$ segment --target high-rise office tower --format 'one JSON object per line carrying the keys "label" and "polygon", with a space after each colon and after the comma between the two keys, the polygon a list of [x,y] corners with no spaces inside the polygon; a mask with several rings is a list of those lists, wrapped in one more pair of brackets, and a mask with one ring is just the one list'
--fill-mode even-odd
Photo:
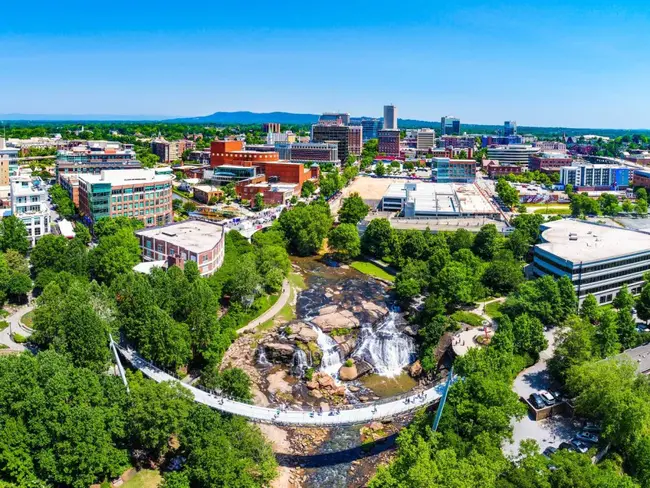
{"label": "high-rise office tower", "polygon": [[383,129],[387,129],[391,130],[398,129],[397,116],[397,107],[393,105],[384,105],[384,114]]}
{"label": "high-rise office tower", "polygon": [[452,116],[445,116],[441,118],[441,135],[460,135],[460,119],[456,118]]}
{"label": "high-rise office tower", "polygon": [[378,136],[378,131],[382,129],[382,122],[378,119],[361,119],[361,125],[363,129],[362,133],[363,137],[363,143],[370,139],[376,139]]}
{"label": "high-rise office tower", "polygon": [[512,136],[517,134],[517,122],[515,121],[505,121],[504,124],[504,136]]}

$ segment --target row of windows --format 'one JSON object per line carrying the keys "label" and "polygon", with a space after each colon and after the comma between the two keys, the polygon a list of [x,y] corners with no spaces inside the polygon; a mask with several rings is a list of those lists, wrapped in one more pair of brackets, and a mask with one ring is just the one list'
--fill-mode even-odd
{"label": "row of windows", "polygon": [[113,202],[117,202],[119,203],[123,201],[145,200],[149,200],[162,197],[169,195],[169,191],[156,191],[158,192],[143,193],[136,195],[125,195],[124,197],[118,196],[113,196],[112,199]]}
{"label": "row of windows", "polygon": [[[598,287],[589,288],[585,290],[581,289],[580,290],[579,296],[584,296],[608,290],[622,287],[624,285],[628,285],[632,283],[638,283],[642,279],[637,277],[635,278],[629,278],[612,284],[602,285]],[[637,289],[637,287],[632,287],[633,291]]]}
{"label": "row of windows", "polygon": [[161,199],[153,200],[146,202],[135,203],[131,204],[117,205],[113,205],[113,210],[117,210],[139,208],[151,207],[161,205],[165,205],[169,203],[170,199],[163,198]]}
{"label": "row of windows", "polygon": [[623,276],[635,274],[650,270],[650,263],[649,263],[642,266],[626,270],[588,278],[577,281],[581,284],[588,284],[611,279]]}
{"label": "row of windows", "polygon": [[593,265],[586,265],[581,268],[575,268],[556,262],[541,254],[536,252],[535,255],[535,259],[543,261],[561,270],[574,275],[584,274],[628,265],[640,262],[650,262],[650,254],[624,259],[608,263]]}

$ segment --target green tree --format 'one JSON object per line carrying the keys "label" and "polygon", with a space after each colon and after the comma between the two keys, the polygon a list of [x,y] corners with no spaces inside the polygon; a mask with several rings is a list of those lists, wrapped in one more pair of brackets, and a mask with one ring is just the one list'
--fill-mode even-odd
{"label": "green tree", "polygon": [[75,206],[67,191],[57,184],[48,189],[53,203],[56,207],[58,214],[65,219],[69,219],[75,216]]}
{"label": "green tree", "polygon": [[390,252],[390,247],[393,236],[393,230],[388,220],[383,218],[371,220],[364,233],[361,240],[361,244],[363,252],[372,256],[382,259],[386,257]]}
{"label": "green tree", "polygon": [[599,197],[598,201],[601,211],[605,215],[616,215],[621,212],[621,207],[619,203],[618,199],[615,195],[608,193],[604,193]]}
{"label": "green tree", "polygon": [[646,322],[650,321],[650,286],[646,283],[642,289],[642,290],[636,301],[636,308],[638,317]]}
{"label": "green tree", "polygon": [[528,237],[523,231],[519,229],[515,229],[508,238],[506,242],[506,247],[511,250],[515,258],[520,260],[524,258],[528,253],[530,249],[531,243]]}
{"label": "green tree", "polygon": [[30,246],[30,242],[28,238],[28,233],[25,225],[22,220],[13,215],[8,216],[0,219],[0,250],[6,252],[7,250],[12,249],[24,255],[26,254]]}
{"label": "green tree", "polygon": [[90,252],[89,257],[90,268],[93,275],[100,281],[109,283],[117,277],[130,272],[135,265],[140,262],[140,248],[138,240],[134,235],[132,230],[128,228],[123,228],[111,235],[105,235],[99,239],[99,244]]}
{"label": "green tree", "polygon": [[369,211],[369,207],[364,202],[358,193],[355,192],[343,200],[342,205],[339,211],[339,221],[342,223],[357,224],[366,217]]}
{"label": "green tree", "polygon": [[549,370],[554,377],[559,379],[564,382],[567,374],[573,367],[590,361],[594,358],[595,344],[595,330],[592,325],[576,316],[572,316],[566,322],[564,328],[557,332],[556,345],[553,357],[549,360],[548,364]]}
{"label": "green tree", "polygon": [[648,194],[646,189],[642,187],[640,187],[635,190],[635,195],[636,199],[648,201]]}
{"label": "green tree", "polygon": [[103,237],[115,235],[121,230],[125,229],[133,231],[143,228],[144,224],[138,219],[121,216],[116,218],[105,217],[98,219],[93,226],[93,231],[96,237],[100,239]]}
{"label": "green tree", "polygon": [[422,261],[409,261],[396,276],[395,285],[398,298],[403,302],[407,302],[414,298],[421,293],[426,286],[429,278],[427,264]]}
{"label": "green tree", "polygon": [[488,260],[492,260],[503,244],[503,239],[494,224],[488,224],[483,226],[477,234],[472,249],[475,254],[483,259]]}
{"label": "green tree", "polygon": [[630,308],[620,308],[616,315],[616,326],[620,343],[625,350],[637,346],[638,336],[636,329],[636,325],[631,312]]}
{"label": "green tree", "polygon": [[505,178],[499,178],[496,185],[496,191],[498,196],[505,205],[509,207],[514,207],[519,201],[519,193],[511,184],[507,182]]}
{"label": "green tree", "polygon": [[20,273],[12,273],[7,286],[7,296],[13,301],[17,303],[25,303],[27,300],[27,294],[33,289],[33,284],[29,275]]}
{"label": "green tree", "polygon": [[84,246],[88,246],[91,241],[92,237],[88,227],[80,223],[75,223],[74,229],[75,233],[75,238],[82,242]]}
{"label": "green tree", "polygon": [[312,180],[308,180],[303,183],[303,185],[301,191],[301,196],[307,198],[311,196],[316,190],[316,186]]}
{"label": "green tree", "polygon": [[519,354],[528,354],[535,360],[539,357],[539,353],[546,348],[548,344],[544,334],[543,324],[536,318],[524,314],[515,318],[512,325],[513,331],[515,352]]}
{"label": "green tree", "polygon": [[301,256],[306,256],[314,254],[320,250],[323,244],[323,241],[332,224],[332,220],[328,205],[316,201],[306,205],[300,203],[290,210],[283,212],[277,222],[278,227],[284,234],[290,251]]}
{"label": "green tree", "polygon": [[128,422],[127,429],[130,435],[131,444],[132,448],[145,450],[151,458],[158,459],[168,451],[173,437],[179,435],[185,427],[192,408],[192,394],[178,383],[166,382],[158,383],[144,379],[140,372],[129,376],[129,399]]}
{"label": "green tree", "polygon": [[597,327],[595,335],[595,342],[598,348],[599,356],[605,358],[619,353],[621,346],[619,339],[617,328],[617,319],[613,312],[609,310],[603,312],[601,316],[600,322]]}
{"label": "green tree", "polygon": [[34,326],[35,332],[32,337],[33,342],[45,348],[50,347],[62,354],[68,356],[73,364],[80,367],[85,367],[99,372],[105,370],[110,354],[108,345],[109,339],[109,332],[107,323],[99,316],[93,307],[93,299],[89,288],[85,283],[74,280],[64,288],[56,281],[49,284],[38,299],[36,308],[34,312]]}
{"label": "green tree", "polygon": [[386,172],[386,168],[384,164],[381,162],[377,162],[379,163],[376,163],[374,171],[377,176],[381,177],[385,176]]}
{"label": "green tree", "polygon": [[432,288],[433,292],[443,297],[450,306],[455,306],[467,303],[472,303],[475,299],[476,284],[481,277],[476,276],[464,265],[458,262],[454,261],[445,266],[436,277],[433,278]]}
{"label": "green tree", "polygon": [[452,254],[462,249],[472,249],[474,244],[475,238],[475,234],[465,229],[459,229],[452,233],[449,238],[449,249]]}
{"label": "green tree", "polygon": [[628,287],[624,284],[618,292],[612,303],[613,307],[617,309],[629,308],[629,309],[633,308],[635,304],[635,300],[633,296],[629,291]]}
{"label": "green tree", "polygon": [[600,315],[601,315],[598,303],[594,295],[588,294],[583,301],[582,305],[580,309],[580,317],[588,321],[592,324],[596,324],[600,319]]}
{"label": "green tree", "polygon": [[250,402],[253,398],[251,387],[252,385],[250,378],[244,370],[234,367],[228,367],[219,374],[217,382],[218,388],[225,394],[239,401]]}
{"label": "green tree", "polygon": [[647,215],[648,211],[648,204],[647,200],[639,199],[637,199],[636,204],[634,208],[635,213],[642,216]]}
{"label": "green tree", "polygon": [[254,206],[255,210],[261,211],[265,208],[264,197],[263,193],[258,193],[255,195],[254,202]]}
{"label": "green tree", "polygon": [[523,271],[519,262],[515,260],[510,251],[501,251],[495,258],[486,268],[482,277],[483,284],[495,292],[504,295],[516,289],[524,279]]}
{"label": "green tree", "polygon": [[356,225],[349,223],[344,223],[332,228],[328,235],[328,246],[335,251],[336,254],[345,258],[354,258],[360,254],[360,240]]}

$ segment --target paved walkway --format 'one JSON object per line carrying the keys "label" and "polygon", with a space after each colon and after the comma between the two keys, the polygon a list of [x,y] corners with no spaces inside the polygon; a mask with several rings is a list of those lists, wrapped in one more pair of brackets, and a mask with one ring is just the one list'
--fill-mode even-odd
{"label": "paved walkway", "polygon": [[[388,419],[414,410],[435,402],[440,398],[445,385],[440,384],[421,393],[415,393],[405,397],[382,403],[366,404],[357,408],[350,408],[342,409],[337,413],[332,411],[319,413],[309,410],[283,409],[267,408],[232,400],[190,385],[178,382],[192,393],[196,402],[205,404],[215,409],[231,414],[243,416],[253,421],[280,425],[303,426],[311,426],[315,427],[341,425],[358,425],[377,420]],[[158,382],[178,380],[170,374],[163,371],[143,359],[133,350],[115,344],[122,356],[146,376]]]}
{"label": "paved walkway", "polygon": [[287,278],[283,281],[281,293],[275,304],[260,316],[253,320],[247,325],[237,330],[237,334],[241,334],[253,330],[260,325],[275,317],[286,304],[291,294],[291,287]]}
{"label": "paved walkway", "polygon": [[11,333],[16,332],[26,337],[30,336],[33,332],[31,330],[24,327],[21,322],[23,316],[34,309],[34,304],[30,302],[30,304],[22,306],[13,314],[4,319],[9,323],[9,326],[0,332],[0,343],[7,345],[11,351],[24,351],[25,349],[24,345],[14,342],[11,337]]}

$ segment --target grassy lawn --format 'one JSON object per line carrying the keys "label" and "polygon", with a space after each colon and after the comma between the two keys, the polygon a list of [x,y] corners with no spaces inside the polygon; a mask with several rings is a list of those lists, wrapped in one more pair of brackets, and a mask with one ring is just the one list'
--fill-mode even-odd
{"label": "grassy lawn", "polygon": [[477,327],[482,325],[484,319],[478,315],[471,312],[463,311],[455,311],[451,316],[454,320],[468,324]]}
{"label": "grassy lawn", "polygon": [[33,315],[34,313],[35,312],[31,311],[27,313],[21,318],[21,323],[27,327],[32,328],[33,326]]}
{"label": "grassy lawn", "polygon": [[390,274],[380,267],[371,262],[365,261],[354,261],[349,265],[353,268],[362,273],[388,281],[393,282],[396,277]]}
{"label": "grassy lawn", "polygon": [[501,316],[500,310],[502,306],[502,302],[491,302],[485,306],[485,312],[490,318],[495,319],[499,319]]}
{"label": "grassy lawn", "polygon": [[307,288],[304,280],[301,274],[293,272],[289,272],[288,279],[290,283],[294,288],[302,290]]}
{"label": "grassy lawn", "polygon": [[535,209],[533,213],[537,214],[560,215],[571,215],[571,209],[569,208],[561,208],[549,207],[548,209],[544,208]]}
{"label": "grassy lawn", "polygon": [[122,485],[122,488],[157,488],[161,482],[162,478],[159,472],[154,470],[141,470],[130,480]]}
{"label": "grassy lawn", "polygon": [[528,208],[540,208],[545,207],[564,208],[568,208],[570,204],[568,203],[525,203],[527,204],[523,204]]}

